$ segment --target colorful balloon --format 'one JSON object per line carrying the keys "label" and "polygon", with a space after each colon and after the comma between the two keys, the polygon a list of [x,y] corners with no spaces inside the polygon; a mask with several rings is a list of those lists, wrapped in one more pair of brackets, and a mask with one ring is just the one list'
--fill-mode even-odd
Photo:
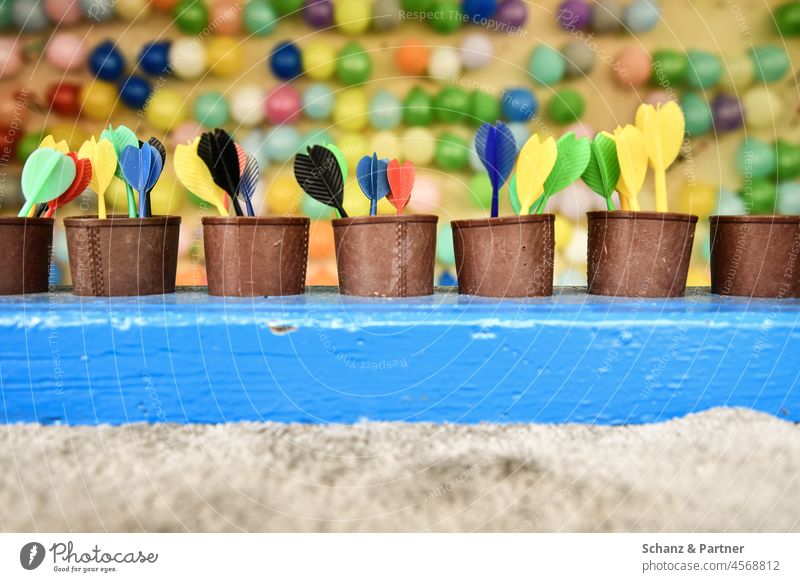
{"label": "colorful balloon", "polygon": [[570,88],[565,88],[557,91],[549,101],[547,107],[547,112],[550,118],[555,122],[559,124],[566,124],[574,122],[580,119],[585,112],[586,105],[585,100],[581,94],[577,90]]}
{"label": "colorful balloon", "polygon": [[450,34],[461,28],[464,22],[463,15],[461,11],[460,4],[454,0],[440,0],[435,4],[436,10],[427,12],[431,13],[430,24],[437,33],[444,34]]}
{"label": "colorful balloon", "polygon": [[342,129],[350,131],[359,131],[365,128],[368,122],[368,105],[366,96],[363,90],[359,88],[351,88],[341,91],[336,99],[333,111],[333,122]]}
{"label": "colorful balloon", "polygon": [[196,35],[202,32],[204,28],[208,25],[209,19],[208,11],[205,4],[202,0],[183,0],[175,6],[173,13],[173,20],[177,28],[184,33],[188,35]]}
{"label": "colorful balloon", "polygon": [[333,23],[333,17],[334,9],[332,0],[305,0],[303,8],[303,16],[307,24],[314,28],[322,29],[329,28]]}
{"label": "colorful balloon", "polygon": [[417,212],[436,212],[441,210],[441,194],[438,184],[427,176],[418,174],[415,180],[409,205]]}
{"label": "colorful balloon", "polygon": [[761,140],[754,138],[748,138],[740,145],[737,155],[737,164],[740,171],[745,177],[761,178],[771,176],[775,173],[777,160],[776,155],[776,147]]}
{"label": "colorful balloon", "polygon": [[373,4],[373,28],[378,31],[387,31],[393,29],[399,24],[400,18],[400,8],[397,0],[376,0]]}
{"label": "colorful balloon", "polygon": [[622,86],[626,86],[639,87],[645,85],[649,80],[651,75],[653,64],[650,54],[644,49],[637,45],[631,45],[622,49],[615,57],[615,63],[612,67],[612,73],[616,82]]}
{"label": "colorful balloon", "polygon": [[86,57],[84,43],[80,37],[72,33],[57,33],[50,38],[45,51],[45,55],[49,63],[59,70],[70,72],[79,70],[85,66],[86,62]]}
{"label": "colorful balloon", "polygon": [[334,10],[334,21],[338,28],[344,33],[350,35],[356,35],[364,33],[369,26],[371,18],[371,4],[362,0],[339,0],[336,4]]}
{"label": "colorful balloon", "polygon": [[502,112],[506,119],[512,122],[524,122],[530,120],[536,114],[538,107],[538,103],[532,91],[526,88],[511,88],[504,91],[501,101],[502,105]]}
{"label": "colorful balloon", "polygon": [[474,125],[478,126],[483,122],[494,123],[500,116],[500,103],[496,97],[488,93],[478,90],[474,90],[470,96],[470,122]]}
{"label": "colorful balloon", "polygon": [[406,96],[403,102],[403,117],[406,124],[410,126],[429,126],[433,121],[433,110],[431,98],[423,88],[419,87],[414,87]]}
{"label": "colorful balloon", "polygon": [[282,125],[273,128],[268,133],[264,145],[267,156],[272,160],[278,162],[285,162],[289,160],[296,154],[301,143],[301,136],[295,127],[290,125]]}
{"label": "colorful balloon", "polygon": [[193,116],[198,123],[208,128],[215,128],[226,124],[230,118],[230,110],[226,98],[222,93],[214,91],[207,91],[198,95],[194,101],[193,108]]}
{"label": "colorful balloon", "polygon": [[150,84],[146,79],[139,75],[132,75],[120,84],[119,93],[120,100],[127,106],[133,109],[140,109],[144,107],[152,92],[152,88]]}
{"label": "colorful balloon", "polygon": [[433,104],[436,117],[439,122],[451,124],[460,123],[468,118],[469,114],[470,98],[468,92],[460,87],[453,85],[442,88],[434,98]]}
{"label": "colorful balloon", "polygon": [[301,75],[303,70],[302,55],[299,48],[292,41],[282,41],[276,45],[269,57],[270,68],[273,74],[278,78],[284,80],[291,80]]}
{"label": "colorful balloon", "polygon": [[680,100],[680,105],[685,117],[685,130],[687,134],[694,137],[710,131],[713,125],[713,119],[711,109],[708,102],[705,97],[696,93],[689,92],[683,95]]}
{"label": "colorful balloon", "polygon": [[428,74],[432,79],[451,81],[457,79],[461,70],[461,63],[459,51],[451,47],[443,46],[433,50],[428,65]]}
{"label": "colorful balloon", "polygon": [[80,114],[82,101],[81,94],[82,90],[81,86],[75,83],[62,82],[52,84],[49,88],[46,95],[47,102],[51,110],[60,115],[75,117]]}
{"label": "colorful balloon", "polygon": [[706,51],[698,50],[689,50],[687,54],[689,65],[687,76],[687,83],[692,87],[700,89],[707,89],[716,86],[719,82],[722,76],[722,64],[718,56]]}
{"label": "colorful balloon", "polygon": [[751,183],[745,185],[740,194],[744,201],[746,208],[747,206],[752,214],[774,214],[776,209],[777,195],[777,190],[776,186],[772,181],[760,178],[756,178]]}
{"label": "colorful balloon", "polygon": [[20,42],[14,38],[0,38],[0,63],[3,63],[0,67],[0,79],[6,79],[17,75],[22,68],[22,56],[20,46]]}
{"label": "colorful balloon", "polygon": [[442,169],[450,171],[460,171],[466,167],[469,159],[469,151],[470,147],[464,139],[457,135],[450,132],[445,132],[439,136],[436,142],[435,157],[436,162]]}
{"label": "colorful balloon", "polygon": [[235,90],[232,95],[230,103],[230,111],[232,119],[238,124],[248,127],[252,127],[259,124],[264,118],[264,101],[266,97],[266,93],[260,86],[254,85],[246,85]]}
{"label": "colorful balloon", "polygon": [[239,3],[235,0],[216,0],[210,3],[210,18],[215,27],[215,32],[224,35],[237,35],[241,32],[242,26],[242,9]]}
{"label": "colorful balloon", "polygon": [[471,33],[464,37],[460,46],[461,56],[461,62],[465,68],[473,70],[482,68],[490,64],[493,56],[493,45],[489,37],[481,33]]}
{"label": "colorful balloon", "polygon": [[592,6],[583,0],[566,0],[559,6],[557,14],[557,20],[560,26],[568,31],[583,30],[589,27],[592,17]]}
{"label": "colorful balloon", "polygon": [[557,51],[545,45],[539,45],[531,53],[528,64],[528,71],[536,83],[542,86],[549,86],[559,83],[564,77],[566,70],[566,63],[563,56]]}
{"label": "colorful balloon", "polygon": [[243,13],[243,19],[244,27],[248,32],[257,36],[266,36],[272,33],[276,27],[277,19],[277,14],[268,0],[249,0],[244,4]]}
{"label": "colorful balloon", "polygon": [[429,56],[429,52],[427,47],[422,41],[415,39],[408,39],[400,44],[395,50],[394,55],[394,60],[397,67],[400,71],[407,75],[419,76],[424,75],[427,71]]}
{"label": "colorful balloon", "polygon": [[346,85],[355,85],[363,83],[369,80],[372,72],[372,61],[365,48],[355,41],[351,41],[344,46],[339,53],[336,62],[336,70],[339,80]]}
{"label": "colorful balloon", "polygon": [[726,132],[733,131],[741,127],[744,121],[742,107],[738,98],[733,95],[719,93],[714,99],[712,106],[715,129],[719,132]]}
{"label": "colorful balloon", "polygon": [[471,201],[480,209],[488,211],[491,207],[493,192],[490,178],[486,172],[479,172],[470,177],[467,187],[469,192]]}
{"label": "colorful balloon", "polygon": [[723,57],[723,70],[719,85],[724,89],[736,94],[740,93],[752,84],[754,77],[753,59],[747,54],[738,51]]}
{"label": "colorful balloon", "polygon": [[505,30],[511,32],[524,26],[527,21],[528,15],[528,11],[527,4],[522,0],[502,0],[498,6],[494,18],[501,26],[501,30]]}
{"label": "colorful balloon", "polygon": [[673,87],[681,85],[686,79],[689,68],[689,62],[686,55],[678,51],[671,49],[662,49],[657,51],[653,54],[651,83],[665,87]]}
{"label": "colorful balloon", "polygon": [[779,214],[796,215],[800,214],[800,183],[796,181],[785,181],[778,184],[776,193],[777,197],[777,207]]}
{"label": "colorful balloon", "polygon": [[794,144],[782,139],[778,139],[776,143],[777,173],[777,177],[779,181],[791,180],[800,176],[800,144]]}
{"label": "colorful balloon", "polygon": [[294,86],[288,84],[277,87],[267,95],[265,103],[266,118],[271,124],[278,125],[295,121],[299,116],[302,106],[302,99],[300,94]]}
{"label": "colorful balloon", "polygon": [[371,99],[369,109],[369,120],[371,125],[377,129],[382,130],[386,130],[394,128],[401,122],[403,112],[402,105],[393,92],[383,89],[376,92]]}
{"label": "colorful balloon", "polygon": [[566,76],[573,78],[582,77],[591,73],[594,68],[596,57],[596,52],[585,42],[577,40],[567,43],[562,50],[562,55],[566,63]]}
{"label": "colorful balloon", "polygon": [[754,129],[768,129],[782,126],[784,123],[784,106],[779,96],[764,85],[753,87],[746,92],[742,99],[742,104],[745,114],[745,121],[748,127]]}
{"label": "colorful balloon", "polygon": [[620,0],[595,0],[595,4],[593,12],[593,17],[592,28],[598,33],[610,33],[619,31],[623,23],[624,11]]}
{"label": "colorful balloon", "polygon": [[119,79],[125,68],[125,62],[121,52],[117,48],[113,41],[108,40],[100,43],[90,53],[88,59],[89,68],[92,74],[99,79],[105,81],[114,81]]}
{"label": "colorful balloon", "polygon": [[40,0],[13,0],[13,6],[12,19],[16,28],[25,33],[34,33],[42,31],[48,27],[49,22],[44,3]]}
{"label": "colorful balloon", "polygon": [[94,81],[82,86],[80,98],[82,115],[94,120],[106,121],[110,118],[114,111],[117,100],[117,89],[114,85],[100,81]]}
{"label": "colorful balloon", "polygon": [[764,45],[760,46],[752,47],[750,54],[752,61],[755,80],[770,83],[781,80],[789,70],[790,64],[787,53],[779,47],[774,45]]}
{"label": "colorful balloon", "polygon": [[145,118],[154,128],[167,132],[185,120],[186,114],[186,106],[184,94],[176,90],[168,88],[162,88],[153,93],[145,108]]}
{"label": "colorful balloon", "polygon": [[239,74],[243,66],[244,62],[243,46],[237,39],[227,36],[214,36],[208,39],[206,46],[206,59],[210,68],[211,74],[220,77],[233,77]]}
{"label": "colorful balloon", "polygon": [[123,20],[131,22],[137,19],[147,19],[150,15],[150,2],[147,0],[116,0],[114,4],[114,8],[117,16]]}
{"label": "colorful balloon", "polygon": [[202,76],[206,71],[206,65],[207,61],[205,47],[198,39],[187,37],[174,40],[169,53],[170,59],[170,66],[173,73],[178,77],[185,80],[193,80]]}
{"label": "colorful balloon", "polygon": [[168,41],[147,42],[142,48],[139,54],[139,65],[144,71],[150,75],[157,76],[167,73],[169,69],[169,54],[171,43]]}
{"label": "colorful balloon", "polygon": [[319,120],[329,119],[332,113],[334,106],[334,96],[332,90],[326,85],[321,83],[317,83],[309,86],[304,92],[302,98],[302,105],[304,115],[312,119]]}
{"label": "colorful balloon", "polygon": [[410,161],[416,165],[421,167],[429,165],[434,159],[436,152],[436,142],[433,135],[427,128],[421,127],[413,127],[406,130],[402,136],[404,159]]}
{"label": "colorful balloon", "polygon": [[627,27],[632,33],[640,33],[650,31],[657,25],[661,18],[660,10],[656,0],[631,0],[624,12],[624,20]]}
{"label": "colorful balloon", "polygon": [[325,80],[330,79],[336,70],[337,62],[336,52],[330,42],[324,41],[313,41],[304,48],[302,59],[305,71],[305,75],[314,80]]}

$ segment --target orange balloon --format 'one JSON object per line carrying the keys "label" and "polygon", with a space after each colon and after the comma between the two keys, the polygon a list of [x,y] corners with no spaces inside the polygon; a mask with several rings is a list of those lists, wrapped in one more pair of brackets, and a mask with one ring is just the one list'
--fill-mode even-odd
{"label": "orange balloon", "polygon": [[166,11],[172,11],[175,6],[178,2],[178,0],[152,0],[152,4],[157,10]]}
{"label": "orange balloon", "polygon": [[338,286],[338,277],[336,272],[335,265],[329,265],[325,264],[316,268],[310,268],[307,277],[307,286]]}
{"label": "orange balloon", "polygon": [[322,259],[335,257],[333,231],[331,221],[312,221],[309,233],[309,257],[313,259]]}
{"label": "orange balloon", "polygon": [[408,75],[424,75],[427,71],[429,56],[428,48],[419,39],[407,39],[396,48],[394,55],[395,63],[400,71]]}

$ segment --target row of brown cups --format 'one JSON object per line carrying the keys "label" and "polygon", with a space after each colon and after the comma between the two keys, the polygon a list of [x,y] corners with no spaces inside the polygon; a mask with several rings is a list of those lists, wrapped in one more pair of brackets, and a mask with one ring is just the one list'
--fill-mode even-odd
{"label": "row of brown cups", "polygon": [[[686,214],[614,211],[588,213],[588,293],[632,297],[675,297],[684,295],[697,217]],[[74,292],[79,295],[116,296],[170,293],[175,289],[180,217],[129,218],[116,216],[101,220],[94,217],[67,218],[65,224]],[[296,217],[205,217],[203,226],[209,294],[223,296],[270,296],[299,294],[304,291],[310,220]],[[346,218],[332,221],[341,293],[346,295],[396,297],[428,295],[432,293],[438,218],[429,214]],[[453,221],[452,225],[459,293],[493,297],[532,297],[553,294],[554,215],[534,215]],[[753,297],[800,297],[800,270],[796,265],[800,244],[800,216],[715,216],[710,218],[712,293]],[[38,293],[47,290],[53,219],[0,218],[0,235],[6,249],[20,249],[0,255],[0,294]]]}

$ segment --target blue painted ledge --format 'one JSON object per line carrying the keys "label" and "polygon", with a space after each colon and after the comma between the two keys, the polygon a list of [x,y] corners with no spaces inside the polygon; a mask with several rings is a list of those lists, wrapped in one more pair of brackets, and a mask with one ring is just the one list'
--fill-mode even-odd
{"label": "blue painted ledge", "polygon": [[345,299],[330,289],[313,289],[303,296],[285,299],[213,299],[196,289],[150,298],[81,299],[64,291],[40,296],[0,298],[0,359],[1,419],[8,423],[33,421],[64,424],[257,421],[335,422],[350,423],[366,419],[474,423],[479,421],[618,424],[659,421],[720,405],[748,407],[800,422],[800,394],[796,388],[800,371],[800,302],[720,298],[694,288],[684,300],[614,299],[588,296],[578,289],[559,289],[553,298],[498,301],[457,296],[452,290],[440,290],[432,297],[407,300]]}

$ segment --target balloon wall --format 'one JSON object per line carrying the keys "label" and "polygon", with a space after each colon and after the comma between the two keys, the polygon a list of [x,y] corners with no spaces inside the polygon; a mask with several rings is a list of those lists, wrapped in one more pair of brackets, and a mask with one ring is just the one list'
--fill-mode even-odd
{"label": "balloon wall", "polygon": [[[472,145],[475,129],[482,121],[506,120],[521,145],[533,131],[559,135],[566,131],[588,136],[632,121],[637,105],[677,100],[686,116],[686,143],[669,176],[671,209],[701,215],[689,285],[707,285],[708,228],[705,218],[712,213],[800,213],[800,102],[795,72],[800,54],[800,3],[775,1],[749,2],[638,0],[247,0],[4,0],[0,12],[0,213],[16,213],[20,206],[20,165],[48,133],[74,147],[109,124],[126,124],[140,134],[157,136],[171,150],[208,128],[222,125],[257,158],[263,173],[255,207],[260,214],[308,215],[312,220],[308,282],[317,285],[336,284],[330,209],[301,194],[292,174],[291,158],[311,144],[337,143],[351,166],[369,151],[414,162],[419,169],[410,211],[438,213],[442,220],[437,251],[437,279],[444,285],[455,281],[450,219],[487,216],[492,189]],[[558,213],[556,283],[577,286],[585,282],[586,242],[585,211],[605,208],[604,200],[579,182],[552,200],[549,211]],[[178,284],[204,284],[200,218],[212,211],[180,186],[169,163],[152,196],[153,212],[183,215]],[[351,177],[345,189],[345,206],[350,214],[366,213],[370,205]],[[56,278],[67,272],[63,227],[56,232]],[[125,189],[114,183],[105,196],[109,211],[125,208]],[[96,198],[88,195],[57,216],[96,212]],[[652,184],[646,184],[643,203],[653,199]],[[508,194],[503,190],[502,205],[509,214]],[[378,212],[394,212],[384,200]]]}

